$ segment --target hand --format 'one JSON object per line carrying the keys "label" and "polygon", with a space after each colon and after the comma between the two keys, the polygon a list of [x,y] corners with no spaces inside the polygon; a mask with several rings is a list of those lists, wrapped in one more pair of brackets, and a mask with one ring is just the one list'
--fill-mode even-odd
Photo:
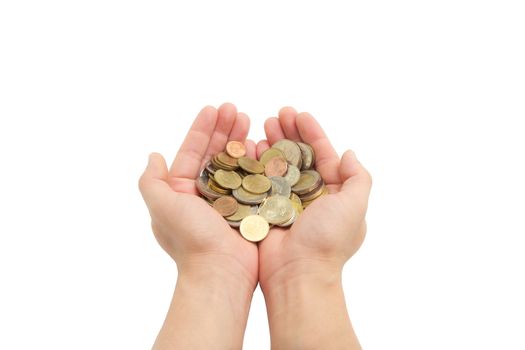
{"label": "hand", "polygon": [[[152,217],[152,228],[156,238],[164,250],[176,261],[180,274],[186,267],[190,268],[202,264],[211,265],[215,268],[223,268],[225,272],[244,277],[245,282],[255,289],[258,279],[258,254],[256,245],[243,239],[236,230],[232,229],[220,215],[198,195],[195,185],[195,181],[207,160],[224,149],[228,140],[237,140],[244,141],[248,133],[250,123],[247,116],[237,112],[233,104],[224,104],[217,110],[208,106],[203,108],[195,120],[182,145],[169,171],[162,156],[155,153],[151,154],[148,166],[138,183]],[[255,146],[253,141],[246,141],[247,155],[255,158]]]}
{"label": "hand", "polygon": [[[267,302],[273,344],[277,348],[291,346],[297,346],[297,339],[303,339],[302,348],[307,348],[309,335],[320,339],[319,324],[323,324],[325,330],[341,308],[345,313],[341,318],[343,326],[339,329],[343,336],[352,333],[350,322],[347,316],[340,282],[343,265],[360,247],[364,239],[366,231],[365,215],[371,184],[371,177],[357,159],[352,151],[346,151],[340,159],[321,128],[314,118],[307,113],[298,113],[290,107],[279,110],[279,118],[269,118],[265,124],[265,130],[268,141],[261,141],[256,148],[258,156],[279,139],[286,138],[307,143],[313,147],[316,157],[316,168],[324,180],[330,193],[318,199],[308,206],[291,227],[286,229],[277,227],[271,228],[269,235],[259,244],[259,281]],[[300,315],[301,301],[310,304],[305,309],[313,307],[312,312],[305,312],[304,317],[291,321],[292,316],[286,311],[292,302],[295,306],[289,310],[292,314]],[[294,343],[283,345],[284,339],[274,341],[273,333],[282,339],[287,326],[295,339]],[[334,306],[334,312],[327,312],[323,322],[323,314],[315,311],[330,309],[329,300],[339,300],[338,308]],[[358,347],[356,336],[347,343]],[[303,335],[301,332],[302,323],[306,329]],[[313,323],[304,325],[309,318]],[[325,342],[324,349],[331,348]]]}
{"label": "hand", "polygon": [[[221,344],[228,348],[233,344],[240,346],[252,295],[258,280],[258,250],[255,244],[247,241],[235,230],[231,228],[221,216],[199,196],[194,183],[207,160],[213,155],[225,149],[228,140],[246,141],[247,156],[255,158],[255,142],[245,140],[249,129],[249,119],[231,104],[223,104],[218,110],[209,106],[202,109],[190,129],[169,171],[162,156],[155,153],[151,154],[148,165],[139,182],[141,192],[150,212],[153,232],[160,245],[177,262],[178,272],[177,286],[170,311],[154,348],[171,348],[169,344],[185,344],[192,348],[211,348],[221,348]],[[225,328],[219,329],[216,324],[222,324]],[[198,327],[201,333],[195,331]]]}

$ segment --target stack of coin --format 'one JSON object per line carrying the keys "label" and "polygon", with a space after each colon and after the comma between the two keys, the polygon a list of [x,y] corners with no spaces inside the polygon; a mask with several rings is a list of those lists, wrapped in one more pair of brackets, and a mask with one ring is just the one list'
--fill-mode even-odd
{"label": "stack of coin", "polygon": [[199,192],[226,220],[230,226],[239,228],[242,235],[245,239],[256,242],[265,238],[271,225],[286,227],[292,225],[305,208],[318,198],[327,193],[327,189],[319,173],[313,169],[315,162],[315,154],[313,148],[307,144],[286,139],[281,139],[262,154],[259,160],[246,157],[246,150],[243,144],[237,141],[228,142],[225,151],[217,154],[212,157],[196,180],[196,186]]}

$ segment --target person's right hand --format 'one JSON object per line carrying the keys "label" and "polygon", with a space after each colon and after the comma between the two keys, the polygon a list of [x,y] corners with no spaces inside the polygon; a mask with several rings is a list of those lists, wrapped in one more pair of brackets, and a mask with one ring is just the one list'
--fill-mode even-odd
{"label": "person's right hand", "polygon": [[151,153],[148,166],[138,182],[141,192],[150,212],[152,228],[156,238],[162,247],[177,263],[179,275],[184,275],[187,271],[194,275],[201,275],[207,280],[218,274],[226,279],[225,274],[237,281],[235,287],[254,291],[258,280],[258,253],[256,245],[243,239],[236,230],[232,229],[220,214],[198,196],[195,181],[207,160],[212,156],[224,150],[227,142],[231,140],[245,142],[248,157],[255,158],[255,142],[245,141],[249,128],[250,120],[244,113],[238,113],[234,104],[225,103],[218,109],[208,106],[201,110],[188,133],[169,171],[163,157],[157,153]]}

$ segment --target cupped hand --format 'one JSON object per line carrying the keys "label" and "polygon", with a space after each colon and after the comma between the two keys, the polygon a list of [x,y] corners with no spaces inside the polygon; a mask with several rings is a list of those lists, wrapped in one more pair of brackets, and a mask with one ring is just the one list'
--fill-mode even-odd
{"label": "cupped hand", "polygon": [[317,121],[309,113],[298,113],[292,108],[286,107],[279,110],[279,117],[267,119],[265,126],[267,140],[259,142],[257,150],[258,157],[274,143],[280,139],[285,138],[310,144],[314,149],[316,157],[316,169],[321,175],[330,193],[319,198],[306,208],[290,228],[273,227],[264,241],[259,243],[259,279],[263,291],[269,290],[276,284],[281,284],[286,281],[317,273],[328,276],[332,271],[336,277],[341,271],[344,264],[360,247],[364,239],[366,231],[365,215],[371,186],[371,176],[357,159],[353,151],[346,151],[340,158],[330,143]]}
{"label": "cupped hand", "polygon": [[247,150],[247,156],[255,158],[255,142],[246,139],[249,128],[249,119],[244,113],[238,113],[234,105],[225,102],[218,110],[209,106],[202,109],[194,121],[169,170],[163,157],[157,153],[151,153],[147,167],[140,179],[139,186],[150,213],[153,232],[160,245],[176,262],[180,273],[197,269],[208,271],[216,271],[240,278],[242,282],[254,289],[258,280],[258,253],[256,245],[243,239],[238,232],[230,227],[221,215],[199,196],[194,182],[207,160],[224,149],[228,141],[233,140],[244,142]]}

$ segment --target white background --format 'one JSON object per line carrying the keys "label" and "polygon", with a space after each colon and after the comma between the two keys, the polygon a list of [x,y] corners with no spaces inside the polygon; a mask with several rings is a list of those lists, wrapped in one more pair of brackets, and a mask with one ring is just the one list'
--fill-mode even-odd
{"label": "white background", "polygon": [[[231,101],[252,118],[251,139],[263,139],[263,122],[285,104],[313,114],[320,121],[339,153],[351,147],[373,175],[374,183],[369,212],[369,234],[363,247],[345,268],[344,279],[347,301],[357,333],[365,349],[525,349],[525,253],[524,119],[525,115],[525,14],[521,1],[370,1],[336,2],[160,1],[1,1],[0,7],[0,349],[149,349],[164,319],[176,279],[176,266],[157,245],[150,231],[148,214],[136,186],[150,151],[159,151],[171,161],[195,115],[205,105]],[[269,349],[269,336],[263,296],[256,290],[245,338],[245,349]]]}

